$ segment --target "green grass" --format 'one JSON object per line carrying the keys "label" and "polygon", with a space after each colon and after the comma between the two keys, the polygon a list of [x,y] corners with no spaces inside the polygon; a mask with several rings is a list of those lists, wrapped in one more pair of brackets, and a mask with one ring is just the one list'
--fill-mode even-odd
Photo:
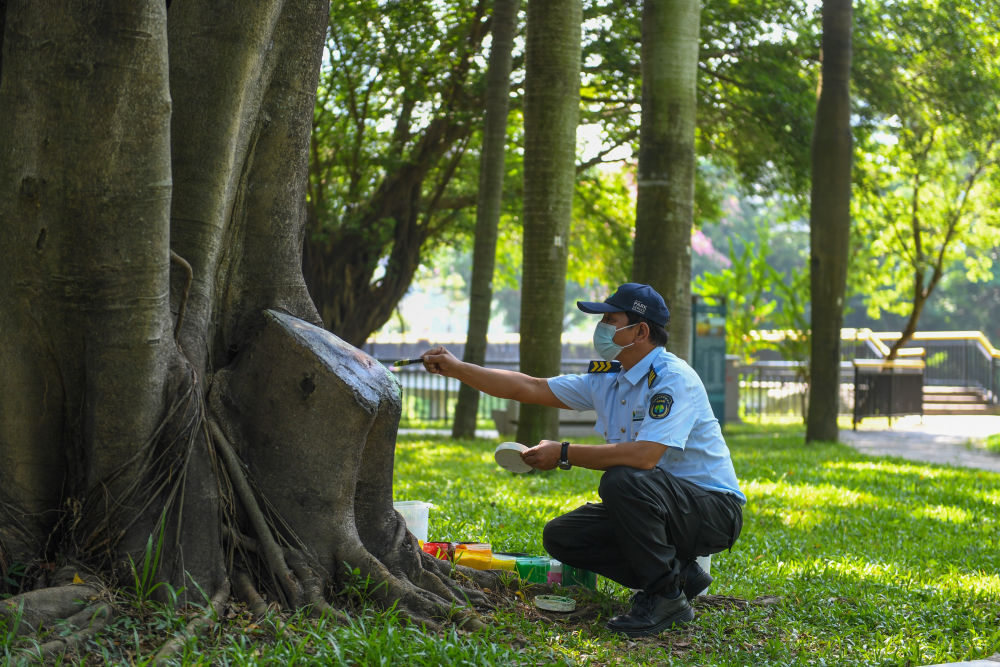
{"label": "green grass", "polygon": [[[750,601],[769,595],[777,598],[744,607],[698,605],[698,619],[691,627],[630,645],[596,626],[565,635],[556,626],[516,625],[539,645],[557,642],[562,655],[569,659],[641,664],[669,659],[678,664],[875,664],[926,664],[984,657],[1000,650],[1000,474],[862,456],[842,444],[803,446],[801,425],[786,425],[731,428],[728,438],[747,499],[744,533],[732,552],[714,556],[712,570],[717,579],[711,592]],[[431,513],[429,539],[490,541],[495,549],[541,553],[540,530],[548,518],[595,498],[599,473],[584,470],[520,476],[505,473],[492,464],[492,441],[455,442],[414,438],[400,441],[396,467],[396,498],[429,500],[438,507]],[[614,586],[603,586],[605,594],[624,600],[624,592]]]}
{"label": "green grass", "polygon": [[994,434],[987,438],[984,444],[984,448],[989,451],[997,453],[1000,453],[1000,434]]}
{"label": "green grass", "polygon": [[[381,612],[364,605],[353,610],[350,625],[298,615],[255,621],[244,614],[227,620],[214,634],[190,640],[178,664],[447,664],[920,665],[984,658],[1000,651],[1000,474],[864,456],[841,444],[803,445],[801,424],[737,426],[726,434],[748,502],[743,533],[732,551],[712,557],[713,597],[696,601],[696,622],[654,638],[625,641],[602,628],[606,617],[624,607],[627,591],[602,579],[597,594],[579,601],[591,611],[575,620],[547,619],[516,597],[487,616],[488,628],[471,634],[451,629],[435,635],[406,623],[396,611]],[[429,539],[491,542],[495,550],[541,553],[540,532],[547,519],[595,498],[599,473],[584,470],[518,475],[503,472],[492,461],[493,441],[407,436],[399,439],[395,469],[395,499],[431,501]],[[157,635],[183,624],[164,611],[144,619],[118,620],[114,635],[91,644],[87,649],[107,662],[148,662]],[[0,627],[0,662],[5,649]]]}

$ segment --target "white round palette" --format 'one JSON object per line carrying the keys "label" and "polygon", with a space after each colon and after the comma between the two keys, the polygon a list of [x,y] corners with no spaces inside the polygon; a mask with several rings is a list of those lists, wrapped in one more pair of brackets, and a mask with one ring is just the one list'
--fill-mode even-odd
{"label": "white round palette", "polygon": [[502,442],[495,450],[494,457],[498,465],[510,472],[517,473],[525,473],[531,471],[532,467],[526,463],[521,458],[520,454],[528,449],[525,445],[515,442]]}

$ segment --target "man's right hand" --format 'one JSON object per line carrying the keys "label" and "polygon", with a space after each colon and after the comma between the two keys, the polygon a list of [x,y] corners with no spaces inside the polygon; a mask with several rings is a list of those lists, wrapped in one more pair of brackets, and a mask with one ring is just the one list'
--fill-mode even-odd
{"label": "man's right hand", "polygon": [[439,346],[426,351],[420,355],[423,359],[424,369],[431,373],[442,375],[448,377],[455,377],[457,368],[463,363],[455,357],[452,353],[442,346]]}
{"label": "man's right hand", "polygon": [[562,408],[568,407],[557,399],[549,387],[547,380],[532,377],[522,373],[505,369],[489,368],[461,361],[441,345],[428,350],[421,355],[424,367],[428,372],[454,378],[480,391],[495,397]]}

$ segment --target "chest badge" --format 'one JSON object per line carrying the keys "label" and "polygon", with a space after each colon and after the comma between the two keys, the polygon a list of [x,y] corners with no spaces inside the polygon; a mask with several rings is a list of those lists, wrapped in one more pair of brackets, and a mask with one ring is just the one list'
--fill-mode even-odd
{"label": "chest badge", "polygon": [[661,419],[666,417],[670,412],[673,403],[673,399],[671,395],[664,393],[657,393],[652,398],[650,402],[649,412],[649,416],[654,419]]}

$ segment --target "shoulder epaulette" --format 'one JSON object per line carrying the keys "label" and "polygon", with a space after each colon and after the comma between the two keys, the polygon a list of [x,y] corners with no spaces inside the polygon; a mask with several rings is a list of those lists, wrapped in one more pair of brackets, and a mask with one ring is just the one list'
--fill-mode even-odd
{"label": "shoulder epaulette", "polygon": [[650,389],[652,387],[658,376],[657,372],[651,363],[647,375],[647,385]]}
{"label": "shoulder epaulette", "polygon": [[597,360],[593,361],[590,361],[587,373],[605,373],[618,372],[621,367],[621,363],[617,361],[612,361]]}

